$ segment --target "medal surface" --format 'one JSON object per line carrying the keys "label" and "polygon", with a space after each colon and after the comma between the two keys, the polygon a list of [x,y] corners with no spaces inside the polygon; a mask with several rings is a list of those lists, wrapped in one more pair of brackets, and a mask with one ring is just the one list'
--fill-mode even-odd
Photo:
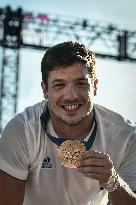
{"label": "medal surface", "polygon": [[59,163],[60,163],[64,166],[68,168],[77,168],[77,164],[80,159],[82,154],[85,153],[86,150],[84,144],[77,140],[67,140],[63,142],[58,149],[58,157]]}

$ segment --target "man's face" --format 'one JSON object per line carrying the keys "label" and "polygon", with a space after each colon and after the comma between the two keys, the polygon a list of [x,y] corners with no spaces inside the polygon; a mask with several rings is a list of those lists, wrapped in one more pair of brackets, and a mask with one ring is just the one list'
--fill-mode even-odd
{"label": "man's face", "polygon": [[54,123],[58,123],[60,122],[68,125],[73,126],[77,125],[83,121],[83,120],[88,119],[87,117],[90,113],[92,109],[93,103],[93,99],[94,93],[96,88],[97,80],[94,82],[94,86],[91,82],[91,80],[89,77],[88,71],[84,64],[76,63],[72,65],[67,67],[68,68],[63,68],[59,67],[54,70],[50,72],[48,80],[48,87],[46,87],[43,83],[42,86],[44,92],[47,92],[48,98],[48,104],[52,119]]}

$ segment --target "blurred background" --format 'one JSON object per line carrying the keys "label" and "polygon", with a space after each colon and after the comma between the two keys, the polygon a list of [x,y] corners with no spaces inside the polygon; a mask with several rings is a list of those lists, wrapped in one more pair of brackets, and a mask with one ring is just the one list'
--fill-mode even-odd
{"label": "blurred background", "polygon": [[0,95],[0,132],[11,117],[16,113],[23,111],[25,107],[32,105],[42,100],[43,97],[40,85],[41,80],[40,63],[44,53],[48,47],[60,42],[67,40],[79,41],[83,43],[89,48],[96,53],[97,59],[97,76],[99,80],[98,92],[95,98],[95,103],[100,104],[119,113],[134,123],[136,122],[136,22],[136,0],[115,0],[112,2],[108,0],[71,0],[67,1],[57,0],[53,1],[49,0],[41,0],[37,1],[27,0],[0,0],[0,84],[1,88]]}

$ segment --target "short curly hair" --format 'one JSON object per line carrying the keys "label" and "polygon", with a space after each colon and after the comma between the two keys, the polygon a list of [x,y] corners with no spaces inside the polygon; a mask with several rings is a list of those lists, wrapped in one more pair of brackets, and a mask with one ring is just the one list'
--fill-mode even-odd
{"label": "short curly hair", "polygon": [[41,62],[41,66],[42,78],[43,81],[46,85],[48,83],[48,79],[50,71],[52,71],[56,69],[57,67],[61,67],[65,68],[75,63],[81,63],[85,65],[88,69],[88,72],[92,82],[96,79],[96,69],[95,54],[87,48],[86,47],[85,45],[78,42],[66,41],[68,42],[65,42],[61,43],[49,48],[44,55]]}

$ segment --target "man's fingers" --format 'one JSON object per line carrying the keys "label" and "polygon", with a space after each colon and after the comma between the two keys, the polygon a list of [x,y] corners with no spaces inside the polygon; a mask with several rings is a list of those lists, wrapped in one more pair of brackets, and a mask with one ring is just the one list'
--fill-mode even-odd
{"label": "man's fingers", "polygon": [[89,159],[80,160],[79,165],[78,163],[78,167],[94,166],[101,167],[105,167],[105,166],[109,168],[112,168],[112,162],[109,162],[108,160],[108,162],[104,159],[102,159],[98,158],[100,159],[96,158],[87,158]]}
{"label": "man's fingers", "polygon": [[83,173],[84,174],[89,173],[93,174],[97,174],[106,175],[106,177],[110,177],[112,174],[112,169],[105,169],[105,167],[99,167],[93,166],[89,166],[87,167],[83,167],[79,168],[79,171]]}
{"label": "man's fingers", "polygon": [[91,158],[97,158],[101,159],[105,158],[109,158],[109,155],[101,152],[95,151],[87,151],[89,152],[85,152],[83,155],[82,153],[81,160]]}
{"label": "man's fingers", "polygon": [[81,160],[79,162],[78,167],[94,166],[100,167],[104,167],[109,168],[109,169],[113,167],[113,164],[111,160],[110,159],[109,155],[108,154],[92,151],[88,152],[86,152],[86,153],[82,155]]}

